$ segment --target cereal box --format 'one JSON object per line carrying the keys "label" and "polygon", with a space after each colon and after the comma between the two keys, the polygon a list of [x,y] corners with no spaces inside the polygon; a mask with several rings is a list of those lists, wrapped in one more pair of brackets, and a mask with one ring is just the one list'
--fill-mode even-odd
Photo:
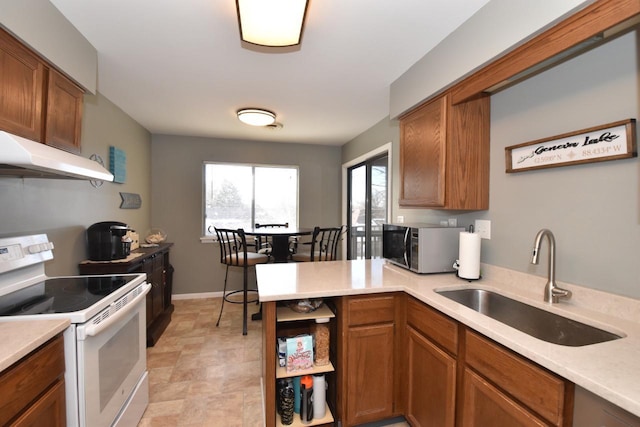
{"label": "cereal box", "polygon": [[286,368],[287,372],[294,372],[309,369],[313,367],[313,348],[312,337],[309,335],[302,335],[291,338],[287,338],[287,349]]}

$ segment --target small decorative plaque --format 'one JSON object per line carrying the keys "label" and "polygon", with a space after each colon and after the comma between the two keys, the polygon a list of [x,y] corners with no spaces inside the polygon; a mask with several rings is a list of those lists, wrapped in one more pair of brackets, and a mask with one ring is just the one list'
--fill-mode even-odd
{"label": "small decorative plaque", "polygon": [[119,192],[122,200],[120,207],[122,209],[137,209],[141,207],[141,196],[136,193],[131,193]]}
{"label": "small decorative plaque", "polygon": [[520,172],[529,170],[595,162],[599,162],[633,157],[637,156],[636,146],[635,118],[586,129],[512,146],[505,148],[506,173]]}

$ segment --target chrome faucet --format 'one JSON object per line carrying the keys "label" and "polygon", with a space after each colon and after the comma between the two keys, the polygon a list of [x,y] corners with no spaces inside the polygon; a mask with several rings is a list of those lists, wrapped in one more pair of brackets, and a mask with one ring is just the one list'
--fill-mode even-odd
{"label": "chrome faucet", "polygon": [[545,287],[544,294],[544,302],[558,303],[561,298],[571,298],[571,291],[559,288],[555,282],[555,239],[553,233],[547,229],[542,229],[536,234],[534,245],[531,262],[533,264],[538,264],[538,256],[542,239],[546,236],[549,242],[548,280]]}

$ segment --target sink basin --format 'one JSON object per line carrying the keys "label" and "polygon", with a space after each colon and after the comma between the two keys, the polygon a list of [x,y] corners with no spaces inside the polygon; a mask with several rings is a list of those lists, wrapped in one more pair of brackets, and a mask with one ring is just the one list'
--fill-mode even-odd
{"label": "sink basin", "polygon": [[623,337],[535,307],[504,296],[494,292],[481,289],[459,289],[457,290],[438,290],[437,293],[505,324],[539,339],[556,344],[576,347],[614,340]]}

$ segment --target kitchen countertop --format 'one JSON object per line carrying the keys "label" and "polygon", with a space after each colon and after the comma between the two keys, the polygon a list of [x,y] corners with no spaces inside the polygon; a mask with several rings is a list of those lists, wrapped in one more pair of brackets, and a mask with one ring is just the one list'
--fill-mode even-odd
{"label": "kitchen countertop", "polygon": [[[376,260],[265,264],[256,266],[260,302],[403,291],[488,337],[591,392],[640,417],[640,300],[624,297],[558,281],[559,286],[572,291],[573,295],[570,300],[552,305],[541,301],[547,278],[482,264],[482,279],[470,282],[457,278],[453,273],[418,275],[382,260]],[[517,300],[624,336],[622,339],[580,347],[570,347],[547,343],[490,318],[438,294],[434,290],[445,288],[460,288],[477,287],[495,291]],[[546,275],[546,268],[542,266],[537,269]]]}
{"label": "kitchen countertop", "polygon": [[0,373],[6,369],[64,330],[69,326],[69,320],[65,319],[57,320],[38,320],[18,321],[0,322],[0,341],[2,344],[0,347]]}

